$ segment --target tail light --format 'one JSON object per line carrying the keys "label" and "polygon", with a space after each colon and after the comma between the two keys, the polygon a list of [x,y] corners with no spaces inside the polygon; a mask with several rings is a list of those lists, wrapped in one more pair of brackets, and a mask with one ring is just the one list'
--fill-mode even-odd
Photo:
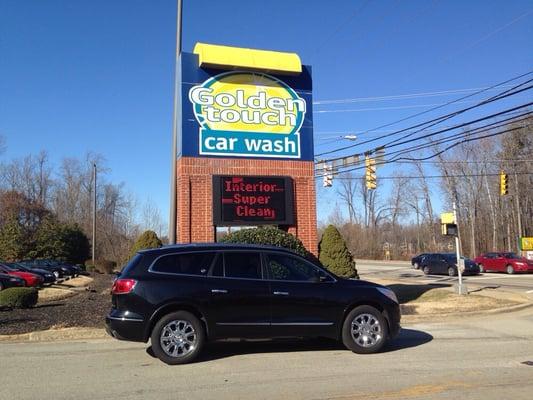
{"label": "tail light", "polygon": [[111,293],[116,295],[119,294],[127,294],[131,292],[134,288],[137,282],[136,280],[132,279],[116,279],[113,284],[112,288]]}

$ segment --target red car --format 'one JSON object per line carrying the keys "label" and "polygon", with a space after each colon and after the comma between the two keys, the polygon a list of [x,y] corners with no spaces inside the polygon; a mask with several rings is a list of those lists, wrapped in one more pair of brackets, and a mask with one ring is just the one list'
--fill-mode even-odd
{"label": "red car", "polygon": [[533,272],[533,261],[520,256],[514,253],[508,252],[500,253],[492,252],[490,253],[486,253],[475,258],[474,261],[479,267],[481,272],[490,272],[488,271],[504,272],[511,274],[518,272]]}
{"label": "red car", "polygon": [[2,273],[22,278],[25,282],[26,286],[33,287],[41,286],[44,280],[41,276],[27,272],[19,271],[14,270],[4,265],[0,265],[0,273]]}

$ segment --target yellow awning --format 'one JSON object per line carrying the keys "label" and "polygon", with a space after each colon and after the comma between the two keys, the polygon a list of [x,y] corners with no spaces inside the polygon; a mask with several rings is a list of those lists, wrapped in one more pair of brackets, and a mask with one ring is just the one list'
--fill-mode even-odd
{"label": "yellow awning", "polygon": [[298,74],[302,72],[302,66],[300,58],[296,53],[279,52],[226,46],[201,43],[197,43],[194,48],[193,52],[199,56],[199,66],[204,67],[224,69],[233,69],[242,68],[268,72],[269,71],[284,74]]}

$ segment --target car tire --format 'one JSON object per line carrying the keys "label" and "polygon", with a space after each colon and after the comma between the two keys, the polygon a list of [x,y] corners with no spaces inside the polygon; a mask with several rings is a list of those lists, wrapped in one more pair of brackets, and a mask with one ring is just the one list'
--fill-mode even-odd
{"label": "car tire", "polygon": [[482,264],[478,264],[479,270],[480,273],[484,273],[485,271],[484,266]]}
{"label": "car tire", "polygon": [[514,274],[515,272],[515,271],[512,265],[510,265],[510,264],[506,266],[506,270],[507,274]]}
{"label": "car tire", "polygon": [[201,321],[192,314],[186,311],[179,311],[165,315],[157,322],[152,331],[151,338],[151,344],[154,354],[163,362],[170,365],[184,364],[193,361],[201,351],[205,342],[205,330]]}
{"label": "car tire", "polygon": [[430,274],[430,270],[428,266],[425,266],[423,269],[423,271],[424,275],[428,275]]}
{"label": "car tire", "polygon": [[362,354],[367,354],[379,352],[386,342],[388,337],[388,327],[387,322],[379,310],[371,306],[363,305],[355,308],[348,314],[344,321],[342,329],[342,340],[344,345],[349,349],[355,353]]}
{"label": "car tire", "polygon": [[60,273],[57,271],[53,271],[53,275],[55,276],[56,280],[60,278]]}
{"label": "car tire", "polygon": [[0,290],[1,292],[4,288],[2,283],[0,281]]}
{"label": "car tire", "polygon": [[418,262],[416,262],[413,264],[413,268],[416,270],[418,270],[420,267]]}
{"label": "car tire", "polygon": [[448,275],[451,277],[456,276],[456,272],[454,268],[453,267],[449,267],[448,270]]}

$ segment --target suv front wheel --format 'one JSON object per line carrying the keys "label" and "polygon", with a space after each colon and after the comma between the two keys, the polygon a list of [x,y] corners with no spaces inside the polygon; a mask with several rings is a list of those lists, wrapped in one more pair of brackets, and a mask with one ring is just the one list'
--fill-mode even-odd
{"label": "suv front wheel", "polygon": [[388,336],[388,326],[386,321],[380,311],[369,305],[363,305],[355,308],[348,314],[344,322],[342,330],[342,338],[344,345],[355,353],[366,354],[378,352],[384,345]]}
{"label": "suv front wheel", "polygon": [[182,364],[190,362],[199,354],[202,349],[205,342],[205,331],[201,322],[191,313],[184,311],[178,311],[166,315],[157,322],[151,334],[151,343],[154,354],[162,361],[171,365]]}

